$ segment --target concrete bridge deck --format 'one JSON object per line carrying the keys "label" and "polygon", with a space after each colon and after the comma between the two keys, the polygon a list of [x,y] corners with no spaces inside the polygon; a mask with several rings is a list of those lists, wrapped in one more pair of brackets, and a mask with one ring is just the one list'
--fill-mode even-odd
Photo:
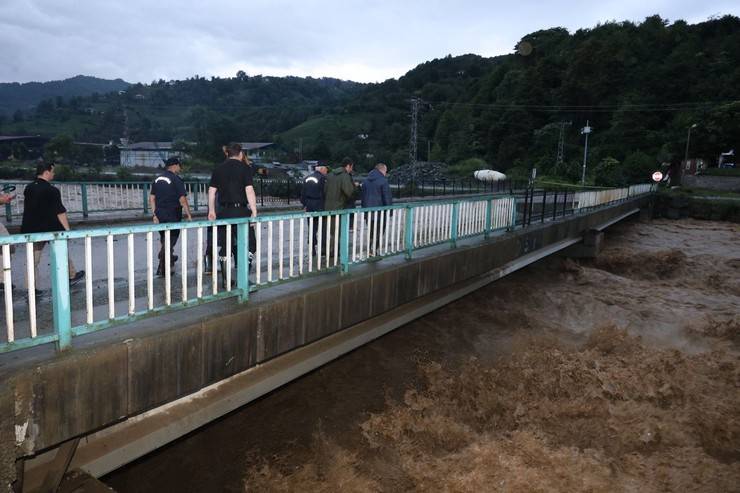
{"label": "concrete bridge deck", "polygon": [[228,299],[77,337],[71,350],[60,354],[50,344],[0,355],[0,378],[5,384],[0,395],[0,454],[3,479],[15,476],[17,459],[34,458],[26,463],[26,491],[38,486],[54,461],[58,446],[73,443],[77,453],[69,456],[73,467],[80,467],[95,475],[102,475],[383,334],[530,263],[580,242],[585,232],[610,226],[646,207],[649,199],[645,194],[610,206],[485,238],[477,237],[460,241],[454,250],[444,244],[418,251],[410,261],[400,255],[354,267],[349,275],[330,273],[271,287],[254,294],[247,305]]}

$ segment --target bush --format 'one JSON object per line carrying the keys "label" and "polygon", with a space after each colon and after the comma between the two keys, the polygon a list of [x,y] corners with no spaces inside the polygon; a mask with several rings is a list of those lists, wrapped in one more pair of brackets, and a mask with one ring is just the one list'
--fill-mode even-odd
{"label": "bush", "polygon": [[636,151],[626,157],[622,166],[624,171],[624,176],[629,183],[643,183],[650,180],[652,173],[657,170],[660,166],[657,161],[641,151]]}
{"label": "bush", "polygon": [[131,181],[133,177],[132,173],[128,168],[124,167],[120,167],[116,172],[117,179],[120,181]]}
{"label": "bush", "polygon": [[616,187],[624,185],[625,179],[623,172],[623,168],[620,165],[619,161],[611,157],[606,157],[599,162],[595,168],[595,173],[594,182],[597,186]]}

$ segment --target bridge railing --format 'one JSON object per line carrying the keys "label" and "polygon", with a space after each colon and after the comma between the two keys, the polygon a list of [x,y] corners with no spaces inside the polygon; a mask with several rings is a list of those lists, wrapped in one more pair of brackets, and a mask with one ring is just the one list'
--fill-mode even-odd
{"label": "bridge railing", "polygon": [[[455,245],[463,239],[515,228],[519,215],[517,210],[521,197],[490,195],[460,199],[410,203],[384,207],[308,213],[300,212],[234,219],[161,224],[149,224],[0,237],[4,309],[0,321],[5,330],[0,337],[0,353],[51,342],[61,349],[69,347],[74,337],[145,317],[230,297],[246,301],[253,290],[327,271],[349,272],[352,265],[401,254],[411,257],[416,250],[443,244]],[[645,187],[610,191],[594,198],[590,195],[570,196],[573,204],[572,213],[584,211],[586,207],[599,207],[651,190]],[[87,272],[80,287],[70,287],[70,261]],[[48,252],[51,268],[47,270],[34,268],[46,255],[38,252]],[[159,263],[162,267],[161,276],[156,272]]]}
{"label": "bridge railing", "polygon": [[[151,188],[151,181],[101,182],[55,182],[54,185],[60,190],[62,201],[70,214],[87,218],[91,214],[117,212],[139,212],[146,214],[150,212],[148,199]],[[511,191],[515,185],[511,180],[487,183],[470,180],[433,180],[405,183],[397,180],[391,183],[394,198],[431,197],[453,195],[468,195]],[[263,207],[297,205],[300,201],[301,182],[287,178],[272,178],[256,175],[254,183],[258,206]],[[24,190],[29,182],[13,182],[3,181],[0,186],[5,187],[12,186],[17,197],[10,203],[5,205],[5,220],[9,223],[16,221],[22,216],[24,208]],[[208,181],[186,181],[185,186],[191,207],[195,212],[207,210]]]}
{"label": "bridge railing", "polygon": [[[62,201],[70,214],[75,215],[79,214],[86,218],[92,213],[133,212],[149,213],[149,196],[152,182],[130,181],[128,182],[54,182],[54,186],[60,190]],[[300,192],[292,181],[259,177],[254,182],[260,206],[298,204]],[[11,186],[15,188],[13,192],[16,196],[12,202],[5,205],[5,219],[9,224],[23,216],[24,204],[24,191],[29,182],[1,182],[0,186],[5,187]],[[191,207],[195,212],[207,210],[207,201],[208,181],[186,181],[185,186]]]}

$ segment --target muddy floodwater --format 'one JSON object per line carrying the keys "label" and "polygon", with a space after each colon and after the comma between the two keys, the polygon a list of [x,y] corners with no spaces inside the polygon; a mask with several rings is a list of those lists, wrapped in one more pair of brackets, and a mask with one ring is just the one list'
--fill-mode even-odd
{"label": "muddy floodwater", "polygon": [[649,223],[632,222],[612,227],[606,235],[606,247],[597,260],[579,261],[555,257],[539,262],[416,321],[157,452],[103,479],[119,492],[290,491],[522,491],[676,491],[719,492],[740,491],[740,227],[731,223],[657,220]]}

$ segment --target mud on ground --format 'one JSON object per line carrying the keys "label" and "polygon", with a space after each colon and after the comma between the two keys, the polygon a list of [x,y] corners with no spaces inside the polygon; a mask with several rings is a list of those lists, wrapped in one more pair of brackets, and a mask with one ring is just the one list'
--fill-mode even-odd
{"label": "mud on ground", "polygon": [[383,409],[369,412],[345,434],[323,429],[318,419],[309,449],[248,460],[244,488],[257,491],[740,491],[740,226],[709,221],[659,221],[621,225],[607,234],[607,248],[597,260],[578,262],[558,257],[539,263],[424,318],[430,330],[475,334],[468,343],[449,348],[454,357],[430,351],[416,356],[420,380],[395,397],[391,392]]}

